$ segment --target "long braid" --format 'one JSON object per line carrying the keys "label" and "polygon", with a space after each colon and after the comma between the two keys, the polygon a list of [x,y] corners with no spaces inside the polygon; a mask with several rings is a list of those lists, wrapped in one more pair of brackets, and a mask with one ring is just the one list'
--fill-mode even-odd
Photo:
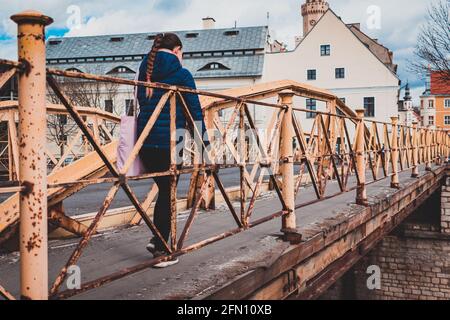
{"label": "long braid", "polygon": [[[153,72],[156,55],[161,46],[162,41],[164,37],[164,34],[159,34],[155,37],[154,42],[151,50],[148,54],[147,64],[146,75],[146,81],[151,83],[152,79],[152,74]],[[148,99],[151,96],[152,92],[152,88],[147,87],[146,90],[147,95]]]}

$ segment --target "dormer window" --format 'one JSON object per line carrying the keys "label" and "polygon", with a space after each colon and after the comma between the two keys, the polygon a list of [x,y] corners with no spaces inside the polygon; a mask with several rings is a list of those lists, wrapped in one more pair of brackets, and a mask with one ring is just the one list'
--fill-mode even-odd
{"label": "dormer window", "polygon": [[112,42],[122,42],[124,39],[124,37],[111,37],[110,40]]}
{"label": "dormer window", "polygon": [[57,39],[53,39],[48,41],[49,45],[57,45],[61,43],[63,41],[58,39]]}
{"label": "dormer window", "polygon": [[225,31],[224,34],[226,36],[236,36],[240,33],[239,32],[238,30],[232,30],[228,31]]}
{"label": "dormer window", "polygon": [[213,62],[214,63],[210,63],[199,69],[198,71],[203,71],[220,70],[229,70],[231,69],[220,63],[214,62]]}
{"label": "dormer window", "polygon": [[185,36],[185,38],[197,38],[199,34],[200,33],[186,33]]}
{"label": "dormer window", "polygon": [[134,71],[127,67],[123,66],[120,66],[115,68],[109,72],[107,73],[110,74],[120,74],[135,73]]}
{"label": "dormer window", "polygon": [[71,72],[84,73],[82,71],[76,68],[69,68],[67,69],[66,70],[66,71]]}

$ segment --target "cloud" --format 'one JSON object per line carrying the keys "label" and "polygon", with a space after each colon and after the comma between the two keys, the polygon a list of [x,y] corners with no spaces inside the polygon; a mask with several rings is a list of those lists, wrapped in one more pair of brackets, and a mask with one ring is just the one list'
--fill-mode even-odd
{"label": "cloud", "polygon": [[[34,8],[54,18],[55,22],[49,29],[60,30],[58,34],[66,30],[66,36],[111,34],[196,29],[201,28],[201,18],[208,16],[215,17],[217,27],[232,27],[236,22],[238,26],[267,25],[268,21],[273,36],[286,43],[292,48],[294,44],[294,37],[302,33],[301,6],[303,0],[227,0],[136,0],[132,1],[114,0],[105,1],[93,0],[24,0],[18,1],[0,0],[0,38],[14,38],[16,34],[16,25],[8,19],[11,14],[30,8]],[[430,1],[412,0],[331,0],[329,6],[347,23],[360,22],[363,31],[374,38],[378,38],[381,43],[394,51],[395,62],[399,64],[399,76],[405,82],[407,78],[413,83],[419,83],[418,76],[407,71],[407,60],[413,58],[412,54],[420,24],[424,21]],[[81,26],[67,30],[67,23],[71,16],[66,10],[72,5],[76,5],[80,10]],[[367,23],[371,16],[368,12],[369,6],[378,6],[380,14],[380,29],[369,29]],[[12,52],[10,44],[1,39],[0,56],[4,57]],[[267,20],[267,12],[270,12],[270,21]]]}

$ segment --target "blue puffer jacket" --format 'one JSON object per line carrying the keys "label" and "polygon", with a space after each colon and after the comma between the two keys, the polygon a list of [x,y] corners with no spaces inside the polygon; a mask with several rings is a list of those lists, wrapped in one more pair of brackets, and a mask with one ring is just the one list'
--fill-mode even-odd
{"label": "blue puffer jacket", "polygon": [[[162,83],[187,87],[194,89],[196,88],[195,82],[190,72],[181,66],[180,62],[176,56],[167,52],[159,51],[156,55],[152,77],[152,81]],[[170,149],[170,104],[168,100],[161,112],[144,144],[143,148],[151,148]],[[147,100],[145,87],[140,86],[137,93],[140,110],[138,118],[138,137],[140,136],[161,98],[167,91],[159,89],[154,89],[151,98]],[[202,124],[202,128],[197,127],[203,135],[205,128],[200,102],[197,95],[193,94],[184,93],[183,96],[195,122]],[[187,128],[186,120],[183,112],[181,100],[177,96],[176,121],[176,129]],[[146,81],[146,76],[147,56],[141,64],[139,72],[139,81]]]}

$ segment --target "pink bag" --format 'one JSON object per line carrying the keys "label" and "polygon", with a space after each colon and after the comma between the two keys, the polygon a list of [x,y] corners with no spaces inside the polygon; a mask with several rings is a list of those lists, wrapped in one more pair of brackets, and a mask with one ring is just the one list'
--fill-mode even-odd
{"label": "pink bag", "polygon": [[[118,148],[117,161],[117,167],[121,171],[125,163],[129,157],[136,143],[137,139],[137,118],[134,116],[122,116],[120,126],[120,132]],[[145,170],[139,155],[138,155],[125,176],[137,176],[145,173]]]}
{"label": "pink bag", "polygon": [[[117,153],[117,166],[120,172],[129,157],[136,143],[137,139],[137,95],[137,87],[135,87],[134,94],[134,103],[133,110],[134,108],[133,116],[126,115],[121,117],[120,128],[120,132],[118,148]],[[139,156],[138,155],[129,169],[126,176],[137,176],[145,173],[145,168]],[[136,80],[138,80],[138,72],[136,75]]]}

